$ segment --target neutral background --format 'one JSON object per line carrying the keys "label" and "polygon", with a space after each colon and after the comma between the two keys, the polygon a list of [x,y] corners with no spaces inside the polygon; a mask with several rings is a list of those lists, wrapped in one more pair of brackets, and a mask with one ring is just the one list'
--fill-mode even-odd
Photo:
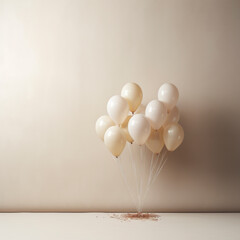
{"label": "neutral background", "polygon": [[146,201],[146,211],[240,211],[240,113],[239,109],[240,95],[240,1],[228,0],[167,0],[163,1],[143,0],[106,1],[102,0],[83,1],[55,0],[0,0],[0,211],[130,211],[133,207],[116,165],[107,149],[95,134],[95,122],[98,117],[106,113],[106,102],[112,95],[119,94],[122,87],[126,82],[133,81],[141,85],[144,93],[144,104],[157,97],[157,90],[162,83],[168,81],[177,85],[180,92],[179,107],[181,111],[181,123],[185,130],[185,140],[180,148],[169,156],[169,160],[151,191]]}

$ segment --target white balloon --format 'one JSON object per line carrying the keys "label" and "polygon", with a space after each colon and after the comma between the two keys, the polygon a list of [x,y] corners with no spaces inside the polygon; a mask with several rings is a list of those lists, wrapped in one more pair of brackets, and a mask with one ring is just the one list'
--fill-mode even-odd
{"label": "white balloon", "polygon": [[161,102],[157,100],[151,100],[153,101],[149,102],[147,106],[145,111],[145,115],[149,121],[151,125],[154,130],[157,130],[162,126],[166,119],[167,115],[167,109],[165,105]]}
{"label": "white balloon", "polygon": [[164,127],[168,125],[170,123],[175,123],[179,122],[180,118],[180,114],[178,108],[175,106],[167,115],[166,119],[163,125]]}
{"label": "white balloon", "polygon": [[166,106],[168,111],[171,111],[172,109],[176,104],[178,100],[179,94],[178,90],[176,86],[170,83],[165,83],[159,88],[158,95],[158,100],[164,102],[164,103]]}
{"label": "white balloon", "polygon": [[132,116],[132,117],[129,121],[128,126],[128,130],[130,135],[137,144],[142,145],[145,143],[149,136],[151,131],[151,127],[146,117],[142,114],[136,114]]}
{"label": "white balloon", "polygon": [[107,111],[109,115],[114,122],[119,125],[125,120],[129,112],[129,108],[127,100],[126,100],[122,97],[118,95],[115,95],[110,98],[107,104]]}
{"label": "white balloon", "polygon": [[99,117],[96,122],[95,127],[96,132],[99,137],[103,140],[104,140],[104,135],[108,128],[115,125],[113,121],[109,116],[105,115],[100,117]]}

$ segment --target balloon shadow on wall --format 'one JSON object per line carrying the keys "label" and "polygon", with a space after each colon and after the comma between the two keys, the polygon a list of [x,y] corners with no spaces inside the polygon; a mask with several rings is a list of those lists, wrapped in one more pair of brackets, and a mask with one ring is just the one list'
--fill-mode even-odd
{"label": "balloon shadow on wall", "polygon": [[240,189],[239,185],[240,181],[240,149],[239,145],[240,141],[240,128],[239,119],[240,115],[234,111],[226,110],[218,110],[209,109],[208,113],[208,117],[204,119],[206,128],[205,135],[206,140],[203,146],[206,152],[206,173],[208,174],[209,190],[211,190],[212,201],[209,202],[209,208],[215,211],[240,211]]}
{"label": "balloon shadow on wall", "polygon": [[240,148],[238,145],[240,142],[240,133],[239,114],[222,110],[213,109],[209,107],[208,109],[202,109],[197,112],[191,111],[182,111],[180,123],[183,127],[185,131],[185,137],[181,146],[174,152],[169,152],[168,160],[154,185],[146,202],[146,211],[173,212],[205,212],[240,211],[240,190],[239,186],[240,178]]}

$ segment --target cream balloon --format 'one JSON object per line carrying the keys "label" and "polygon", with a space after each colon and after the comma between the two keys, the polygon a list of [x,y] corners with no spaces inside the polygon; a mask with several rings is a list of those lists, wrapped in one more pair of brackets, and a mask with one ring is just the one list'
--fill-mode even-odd
{"label": "cream balloon", "polygon": [[170,123],[164,128],[163,135],[164,142],[166,146],[166,147],[169,151],[173,151],[180,146],[184,138],[184,131],[182,127],[177,123]]}
{"label": "cream balloon", "polygon": [[134,113],[138,107],[141,103],[143,96],[142,90],[140,86],[138,84],[134,83],[128,83],[124,85],[121,91],[121,96],[127,100],[128,102],[129,108],[132,113]]}
{"label": "cream balloon", "polygon": [[178,108],[175,106],[167,115],[166,119],[163,125],[164,127],[168,125],[170,123],[177,123],[180,119],[180,114]]}
{"label": "cream balloon", "polygon": [[95,129],[98,136],[103,140],[104,140],[104,135],[107,129],[110,127],[115,125],[113,121],[109,116],[105,115],[100,117],[99,117],[96,122]]}
{"label": "cream balloon", "polygon": [[158,95],[158,100],[164,102],[165,106],[166,105],[168,112],[170,112],[174,106],[175,106],[177,102],[179,97],[179,93],[177,87],[174,85],[170,83],[165,83],[159,88]]}
{"label": "cream balloon", "polygon": [[151,131],[151,128],[149,123],[146,117],[142,114],[134,114],[129,121],[128,126],[128,130],[130,135],[133,139],[138,145],[142,145],[145,143],[149,136]]}
{"label": "cream balloon", "polygon": [[129,112],[128,102],[122,97],[118,95],[115,95],[110,98],[107,104],[107,111],[109,115],[114,122],[119,125],[125,120]]}
{"label": "cream balloon", "polygon": [[165,105],[161,102],[157,100],[151,100],[153,101],[149,102],[147,106],[145,111],[145,115],[149,121],[151,125],[151,127],[155,130],[159,129],[163,124],[164,123],[167,116],[167,109]]}
{"label": "cream balloon", "polygon": [[122,130],[119,126],[111,126],[106,132],[104,136],[104,142],[106,146],[115,157],[118,157],[122,152],[125,146],[126,142],[126,138]]}
{"label": "cream balloon", "polygon": [[163,129],[161,128],[157,130],[152,129],[148,139],[146,142],[146,146],[147,146],[149,150],[156,154],[159,154],[161,151],[164,145],[163,134]]}
{"label": "cream balloon", "polygon": [[133,140],[128,131],[128,125],[130,118],[131,120],[132,115],[129,115],[122,124],[121,127],[125,135],[127,141],[131,143],[133,142]]}

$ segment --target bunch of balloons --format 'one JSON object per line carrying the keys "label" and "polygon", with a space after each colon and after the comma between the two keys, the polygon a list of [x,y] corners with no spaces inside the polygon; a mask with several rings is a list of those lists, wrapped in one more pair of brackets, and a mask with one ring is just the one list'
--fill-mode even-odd
{"label": "bunch of balloons", "polygon": [[176,106],[179,97],[179,93],[177,87],[170,83],[165,83],[158,89],[158,99],[153,100],[148,103],[145,110],[145,114],[141,113],[137,113],[143,97],[142,90],[138,84],[134,83],[126,83],[123,87],[120,95],[111,96],[107,104],[107,111],[108,115],[101,116],[96,123],[96,130],[97,134],[104,142],[106,146],[115,157],[118,158],[122,152],[127,142],[137,144],[141,146],[145,144],[150,151],[155,154],[159,154],[165,145],[168,151],[175,151],[181,144],[184,137],[184,130],[178,122],[180,117],[178,108]]}
{"label": "bunch of balloons", "polygon": [[[167,151],[173,151],[179,147],[183,140],[184,136],[183,128],[178,124],[179,118],[179,111],[176,105],[179,96],[178,89],[173,84],[165,83],[158,89],[158,98],[149,102],[143,112],[143,105],[141,104],[143,96],[142,89],[135,83],[128,83],[122,87],[121,95],[116,95],[110,98],[107,104],[107,109],[108,115],[101,116],[96,123],[96,131],[98,135],[103,141],[114,157],[120,169],[123,178],[138,212],[142,212],[144,200],[152,184],[156,179],[164,165],[167,159],[166,155]],[[130,166],[124,171],[123,165],[129,161],[123,161],[119,157],[123,151],[128,141],[129,157],[132,166],[132,170],[128,179],[127,175]],[[131,182],[132,176],[135,176],[135,183],[131,189]],[[148,151],[152,156],[148,158]]]}

